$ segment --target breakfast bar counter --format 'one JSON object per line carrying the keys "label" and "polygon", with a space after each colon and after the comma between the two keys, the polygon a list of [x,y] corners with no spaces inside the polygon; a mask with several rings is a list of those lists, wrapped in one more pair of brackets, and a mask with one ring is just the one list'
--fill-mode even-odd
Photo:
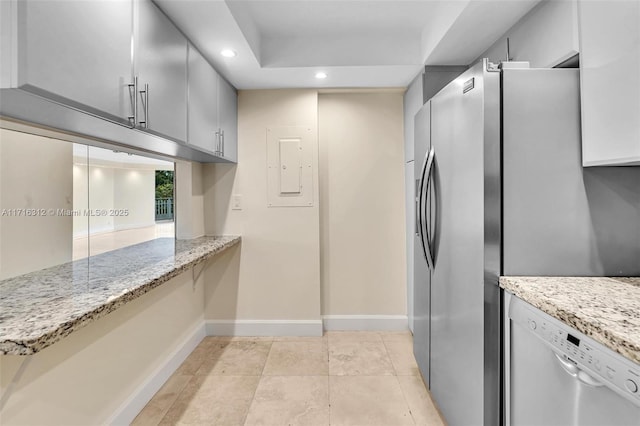
{"label": "breakfast bar counter", "polygon": [[30,355],[40,351],[88,324],[100,318],[159,286],[196,265],[240,242],[240,236],[214,236],[185,240],[176,240],[172,238],[161,238],[22,275],[0,281],[0,354]]}

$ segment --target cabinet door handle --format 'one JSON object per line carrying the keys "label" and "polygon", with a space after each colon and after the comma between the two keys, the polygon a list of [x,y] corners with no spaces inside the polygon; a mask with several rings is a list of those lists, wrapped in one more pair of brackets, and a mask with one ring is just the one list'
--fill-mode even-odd
{"label": "cabinet door handle", "polygon": [[137,98],[137,91],[138,77],[135,75],[133,84],[128,84],[131,106],[132,110],[132,114],[127,117],[131,123],[132,128],[136,126],[137,120],[137,109],[138,105]]}
{"label": "cabinet door handle", "polygon": [[217,155],[219,154],[220,150],[220,130],[219,128],[216,132],[215,130],[215,137],[214,154]]}
{"label": "cabinet door handle", "polygon": [[140,121],[139,123],[141,127],[145,128],[149,128],[149,119],[148,115],[149,109],[149,85],[145,83],[144,90],[139,91],[141,98],[143,106],[144,114],[144,121]]}
{"label": "cabinet door handle", "polygon": [[225,157],[224,156],[225,144],[224,130],[221,130],[221,156]]}

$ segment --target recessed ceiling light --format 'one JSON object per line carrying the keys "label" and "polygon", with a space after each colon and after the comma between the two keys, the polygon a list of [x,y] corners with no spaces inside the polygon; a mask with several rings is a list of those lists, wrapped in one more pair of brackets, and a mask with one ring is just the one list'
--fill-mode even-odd
{"label": "recessed ceiling light", "polygon": [[225,49],[220,52],[222,56],[229,58],[232,58],[237,56],[237,52],[235,50],[229,49]]}
{"label": "recessed ceiling light", "polygon": [[327,74],[324,72],[318,72],[315,74],[315,78],[319,79],[323,79],[327,78]]}

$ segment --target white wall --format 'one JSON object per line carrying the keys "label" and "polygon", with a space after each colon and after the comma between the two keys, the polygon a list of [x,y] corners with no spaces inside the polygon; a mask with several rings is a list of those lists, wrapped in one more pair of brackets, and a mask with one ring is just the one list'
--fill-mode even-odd
{"label": "white wall", "polygon": [[[205,316],[214,321],[232,320],[317,320],[321,316],[405,316],[407,312],[405,234],[403,118],[402,89],[390,91],[319,94],[312,90],[269,90],[241,91],[239,98],[239,165],[209,164],[203,166],[205,226],[207,235],[240,234],[243,238],[242,244],[217,257],[206,269]],[[314,188],[313,207],[267,207],[267,129],[281,126],[307,126],[319,134],[320,142],[313,140],[314,163],[313,180],[321,192]],[[234,196],[240,196],[241,210],[233,210]]]}
{"label": "white wall", "polygon": [[[317,93],[313,90],[252,90],[238,92],[238,165],[210,164],[203,165],[205,216],[205,228],[207,235],[242,234],[242,244],[217,257],[206,270],[205,313],[207,320],[303,320],[320,321],[320,266],[318,189],[313,187],[313,205],[306,207],[269,207],[267,200],[267,128],[281,126],[305,126],[312,129],[312,141],[314,186],[317,181]],[[242,210],[231,210],[232,194],[242,195]]]}
{"label": "white wall", "polygon": [[7,209],[44,209],[47,216],[13,216],[9,213],[0,216],[0,279],[19,275],[70,261],[72,256],[72,233],[73,221],[72,216],[60,216],[50,213],[49,209],[60,209],[71,210],[73,197],[72,152],[72,144],[56,140],[3,129],[0,129],[0,211]]}
{"label": "white wall", "polygon": [[85,215],[84,212],[89,209],[89,195],[88,190],[89,186],[88,179],[88,166],[84,164],[74,162],[73,169],[73,209],[82,213],[73,217],[73,238],[87,237],[89,226],[89,216]]}
{"label": "white wall", "polygon": [[176,238],[181,239],[192,239],[205,235],[205,215],[204,198],[203,175],[203,168],[202,164],[183,161],[175,162],[175,192]]}
{"label": "white wall", "polygon": [[[120,230],[150,226],[155,224],[155,170],[119,168],[114,170],[114,182],[113,209],[118,210],[128,210],[128,215],[116,216],[113,218],[115,230]],[[89,196],[93,199],[93,193]]]}
{"label": "white wall", "polygon": [[[78,161],[73,167],[73,209],[81,213],[73,218],[73,237],[86,237],[89,225],[92,234],[151,226],[155,225],[155,171],[147,168],[127,168],[112,166],[105,164],[87,166]],[[128,210],[128,215],[87,216],[83,213],[89,209],[93,211],[104,209],[108,211],[124,209]]]}
{"label": "white wall", "polygon": [[406,315],[406,281],[403,118],[403,93],[399,90],[391,93],[329,93],[319,95],[320,181],[320,211],[322,274],[322,301],[323,315]]}
{"label": "white wall", "polygon": [[[0,414],[2,424],[47,425],[90,425],[105,424],[131,396],[153,376],[203,323],[203,283],[201,277],[194,286],[190,270],[168,282],[34,355],[15,387],[5,407]],[[4,392],[25,356],[0,355],[0,386]],[[147,401],[141,401],[140,410]]]}
{"label": "white wall", "polygon": [[579,52],[577,7],[577,0],[547,0],[542,2],[521,19],[477,59],[488,57],[491,61],[496,63],[506,58],[506,37],[510,38],[510,57],[516,61],[529,61],[532,67],[552,67],[575,55]]}
{"label": "white wall", "polygon": [[[88,170],[89,178],[88,182],[89,200],[89,209],[93,211],[114,209],[114,169],[110,167],[93,165],[89,165]],[[114,230],[114,217],[110,215],[94,215],[89,217],[89,229],[91,234],[106,232],[110,232]]]}
{"label": "white wall", "polygon": [[202,164],[198,163],[193,163],[192,168],[191,202],[192,206],[192,212],[191,219],[193,235],[198,237],[205,235],[204,204],[204,192],[203,169]]}

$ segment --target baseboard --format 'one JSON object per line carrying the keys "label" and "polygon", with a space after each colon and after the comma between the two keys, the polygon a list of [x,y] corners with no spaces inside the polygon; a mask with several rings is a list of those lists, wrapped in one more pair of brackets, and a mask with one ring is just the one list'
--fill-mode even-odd
{"label": "baseboard", "polygon": [[156,224],[155,220],[151,222],[135,223],[131,223],[115,225],[115,223],[113,231],[115,232],[141,228],[146,228],[151,227],[156,225]]}
{"label": "baseboard", "polygon": [[127,400],[125,400],[106,423],[109,425],[129,425],[168,379],[178,368],[202,340],[206,335],[204,322],[200,322],[193,330],[185,340],[169,355],[164,363],[149,376],[149,378],[138,387]]}
{"label": "baseboard", "polygon": [[321,320],[206,320],[206,333],[210,336],[322,336],[323,330],[323,325]]}
{"label": "baseboard", "polygon": [[326,315],[322,317],[324,330],[331,331],[404,331],[408,330],[408,318],[404,315]]}

